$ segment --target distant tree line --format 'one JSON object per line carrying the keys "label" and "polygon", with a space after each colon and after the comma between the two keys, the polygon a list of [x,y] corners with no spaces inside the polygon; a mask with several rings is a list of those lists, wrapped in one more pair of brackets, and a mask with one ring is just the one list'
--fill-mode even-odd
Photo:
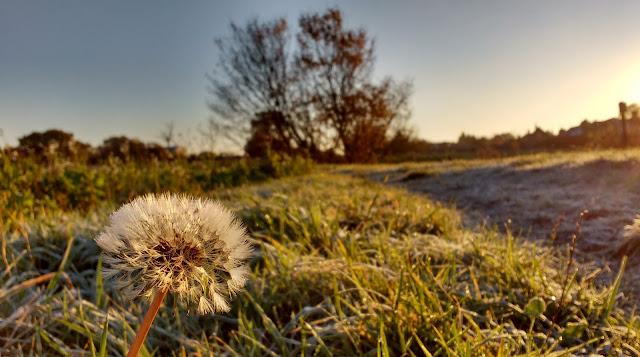
{"label": "distant tree line", "polygon": [[214,114],[212,122],[229,140],[244,147],[246,153],[253,157],[263,156],[272,151],[293,155],[303,154],[319,161],[371,162],[400,150],[405,151],[412,146],[426,144],[412,136],[406,125],[410,114],[409,99],[413,85],[408,81],[399,82],[389,77],[374,82],[375,47],[373,39],[362,29],[356,30],[345,28],[340,10],[330,9],[323,13],[302,14],[298,21],[298,29],[294,35],[284,17],[265,22],[254,19],[243,25],[231,24],[231,36],[215,41],[221,53],[216,69],[208,76],[211,99],[209,105]]}
{"label": "distant tree line", "polygon": [[[537,127],[531,132],[519,137],[509,133],[498,134],[491,137],[479,137],[462,133],[455,143],[431,143],[416,137],[414,132],[406,127],[396,129],[393,135],[385,138],[384,143],[373,152],[371,148],[360,150],[361,154],[370,156],[361,156],[362,161],[376,160],[381,161],[436,160],[449,158],[466,157],[492,158],[522,153],[552,150],[571,150],[634,147],[640,146],[640,106],[635,103],[621,106],[620,116],[603,121],[591,121],[585,120],[578,126],[560,131],[557,135]],[[179,146],[165,146],[155,143],[145,143],[139,140],[122,136],[116,136],[105,139],[97,148],[75,139],[73,134],[60,130],[53,129],[42,132],[34,132],[19,138],[17,147],[3,149],[4,153],[15,160],[28,157],[39,163],[48,164],[63,161],[97,165],[112,160],[146,163],[157,161],[184,160],[195,161],[216,159],[226,161],[237,161],[240,156],[228,154],[217,155],[211,151],[206,151],[195,154],[188,154],[184,148]],[[274,127],[267,127],[259,131],[257,123],[252,123],[255,130],[245,147],[248,156],[272,159],[274,155],[281,157],[291,157],[307,153],[293,149],[282,142],[268,137],[258,141],[258,137],[267,136]],[[320,159],[315,155],[314,160],[339,162],[346,161],[345,157],[329,150],[316,153],[323,155]],[[165,139],[166,144],[174,143]],[[357,161],[354,156],[350,156],[353,161]]]}
{"label": "distant tree line", "polygon": [[6,154],[15,159],[28,157],[42,164],[51,164],[58,161],[63,161],[90,164],[99,164],[111,160],[119,160],[124,162],[133,161],[137,162],[166,161],[181,158],[188,158],[186,150],[180,146],[167,147],[154,143],[145,143],[139,140],[121,136],[107,138],[100,146],[95,147],[75,139],[73,134],[60,130],[52,129],[42,132],[34,132],[18,139],[19,144],[17,147],[4,149]]}
{"label": "distant tree line", "polygon": [[[98,165],[111,161],[146,163],[157,161],[166,161],[179,160],[194,161],[211,160],[233,162],[240,160],[242,156],[226,153],[216,153],[207,150],[202,152],[189,154],[184,147],[175,145],[169,146],[151,142],[143,142],[137,139],[124,136],[115,136],[107,138],[99,146],[94,147],[87,143],[75,139],[72,133],[56,129],[52,129],[41,132],[33,132],[19,138],[17,146],[2,149],[3,153],[14,161],[28,158],[40,164],[49,165],[56,163],[67,162],[92,165]],[[399,131],[386,145],[385,149],[380,152],[382,158],[387,159],[392,156],[406,160],[429,151],[429,145],[426,141],[415,138],[412,131]],[[275,150],[267,155],[258,157],[264,159],[275,160],[279,157],[286,160],[294,157]],[[165,140],[165,144],[173,143]]]}
{"label": "distant tree line", "polygon": [[586,149],[635,147],[640,146],[640,106],[635,103],[628,105],[621,103],[619,117],[601,121],[591,121],[585,120],[578,126],[566,130],[562,130],[556,135],[537,126],[534,131],[520,137],[509,134],[498,134],[490,138],[478,137],[462,133],[456,143],[431,144],[429,154],[430,156],[465,155],[484,158],[500,157],[504,155],[535,151]]}

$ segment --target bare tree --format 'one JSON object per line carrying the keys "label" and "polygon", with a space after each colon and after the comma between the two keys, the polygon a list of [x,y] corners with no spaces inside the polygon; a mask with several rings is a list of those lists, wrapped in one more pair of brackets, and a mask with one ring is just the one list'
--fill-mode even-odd
{"label": "bare tree", "polygon": [[215,152],[216,144],[217,144],[220,133],[219,123],[212,119],[214,118],[210,118],[198,127],[198,133],[200,137],[203,148],[207,151],[212,153]]}
{"label": "bare tree", "polygon": [[[209,105],[215,116],[215,124],[225,136],[254,155],[262,155],[269,148],[288,153],[306,152],[315,158],[321,158],[324,150],[343,152],[349,161],[372,161],[388,139],[392,127],[400,125],[409,115],[408,100],[412,85],[406,81],[399,84],[388,78],[376,85],[371,80],[374,61],[374,43],[363,30],[354,31],[343,29],[340,11],[331,8],[326,13],[305,15],[300,18],[300,30],[295,43],[291,43],[288,26],[284,18],[268,22],[252,20],[242,27],[231,23],[231,37],[216,41],[220,54],[217,70],[208,76],[211,98]],[[297,45],[297,51],[293,53],[292,45]]]}
{"label": "bare tree", "polygon": [[221,53],[216,71],[207,77],[210,83],[209,91],[212,97],[208,107],[217,115],[215,119],[222,133],[240,147],[251,134],[253,122],[269,113],[278,121],[274,126],[277,139],[290,151],[296,149],[315,150],[315,139],[302,123],[307,123],[309,119],[304,116],[306,112],[299,107],[304,104],[295,90],[296,76],[291,70],[290,37],[287,22],[283,19],[262,23],[255,18],[242,27],[232,23],[231,28],[232,34],[230,38],[218,39],[216,43]]}
{"label": "bare tree", "polygon": [[6,147],[8,147],[8,145],[6,139],[4,135],[4,133],[3,129],[0,128],[0,140],[1,138],[3,143],[0,147],[0,150],[2,150]]}
{"label": "bare tree", "polygon": [[174,146],[176,133],[175,132],[175,124],[173,121],[166,123],[163,129],[160,134],[161,139],[164,141],[167,148]]}
{"label": "bare tree", "polygon": [[410,114],[408,100],[411,93],[411,83],[405,82],[398,84],[388,78],[375,85],[371,78],[374,65],[374,43],[363,30],[354,31],[343,28],[341,12],[336,9],[330,9],[323,14],[304,15],[300,19],[301,32],[297,36],[299,51],[296,56],[296,68],[308,79],[313,90],[312,100],[319,120],[329,126],[334,134],[336,148],[343,151],[347,161],[372,161],[384,145],[389,129],[407,119]]}

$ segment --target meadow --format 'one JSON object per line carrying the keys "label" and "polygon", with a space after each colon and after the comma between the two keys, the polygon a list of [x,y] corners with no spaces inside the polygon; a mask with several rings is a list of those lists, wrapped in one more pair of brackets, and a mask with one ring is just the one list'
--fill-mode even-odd
{"label": "meadow", "polygon": [[[506,228],[531,240],[547,242],[552,238],[557,245],[571,242],[580,213],[588,209],[580,228],[579,252],[584,254],[586,259],[608,260],[609,264],[616,265],[625,254],[637,266],[640,262],[640,240],[635,232],[626,228],[640,212],[640,149],[611,149],[607,150],[580,151],[557,153],[540,153],[486,160],[455,160],[436,162],[408,163],[393,165],[357,166],[356,170],[358,175],[395,185],[438,201],[453,204],[462,216],[464,225],[471,227],[479,225],[496,225],[504,232]],[[636,281],[633,286],[640,289],[640,282]],[[640,275],[640,271],[636,269],[634,275]]]}
{"label": "meadow", "polygon": [[[175,162],[140,165],[112,162],[95,168],[58,163],[47,167],[27,161],[17,163],[3,156],[0,181],[2,258],[0,273],[0,355],[17,355],[124,356],[149,304],[146,300],[128,301],[101,276],[100,250],[93,240],[119,205],[142,193],[171,191],[219,199],[237,214],[248,230],[256,251],[250,262],[252,275],[244,292],[234,298],[230,313],[199,316],[187,310],[178,299],[168,296],[152,326],[141,356],[393,356],[640,355],[640,318],[636,313],[637,299],[622,286],[627,257],[619,257],[609,272],[600,264],[577,258],[581,237],[554,245],[493,224],[473,225],[453,205],[439,203],[418,192],[388,185],[394,174],[416,178],[431,176],[435,167],[423,165],[348,167],[318,166],[301,159],[272,158],[265,161],[225,164]],[[553,155],[535,160],[530,157],[510,160],[541,166],[565,158]],[[496,161],[459,162],[438,165],[494,167]]]}

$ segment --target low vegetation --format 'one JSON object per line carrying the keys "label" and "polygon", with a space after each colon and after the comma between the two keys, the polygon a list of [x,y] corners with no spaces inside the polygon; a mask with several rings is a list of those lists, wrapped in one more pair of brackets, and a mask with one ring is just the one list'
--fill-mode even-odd
{"label": "low vegetation", "polygon": [[[122,170],[132,176],[120,183],[158,181],[158,190],[169,189],[218,198],[237,213],[247,227],[257,251],[251,262],[252,277],[245,291],[234,299],[230,314],[198,316],[170,297],[154,322],[141,355],[226,355],[230,356],[325,355],[432,356],[612,354],[640,355],[640,318],[636,315],[633,300],[619,292],[623,266],[608,286],[597,286],[593,280],[596,270],[571,259],[569,249],[550,249],[489,228],[474,232],[464,227],[456,211],[418,196],[363,179],[320,172],[236,187],[216,186],[215,190],[196,189],[178,178],[191,177],[152,166],[138,172],[125,166]],[[3,211],[2,258],[0,277],[0,355],[124,355],[146,310],[147,301],[128,301],[100,276],[99,249],[93,240],[118,202],[115,196],[106,196],[81,211],[73,207],[67,210],[42,205],[43,213],[11,224],[16,205]],[[157,190],[150,184],[134,193]],[[176,165],[170,170],[186,170]]]}
{"label": "low vegetation", "polygon": [[555,244],[565,244],[570,242],[576,230],[575,225],[580,211],[589,210],[581,227],[578,256],[582,261],[605,260],[608,265],[617,265],[624,254],[628,256],[633,269],[626,274],[625,288],[640,292],[640,244],[637,231],[630,228],[639,212],[640,183],[640,150],[636,149],[616,149],[555,153],[541,153],[487,160],[455,160],[439,162],[404,163],[393,165],[366,165],[342,166],[337,170],[348,171],[357,175],[399,186],[442,202],[455,202],[466,226],[470,227],[485,224],[490,226],[496,224],[504,232],[504,223],[510,221],[509,229],[521,233],[529,240],[539,240],[549,244],[550,232],[554,232]]}
{"label": "low vegetation", "polygon": [[314,165],[311,161],[299,157],[291,158],[272,153],[260,160],[235,160],[226,162],[219,160],[194,160],[154,161],[146,163],[131,161],[124,162],[113,158],[100,165],[88,165],[66,161],[43,164],[30,157],[14,159],[0,152],[0,206],[5,217],[10,216],[14,220],[28,220],[41,216],[45,216],[60,210],[66,212],[74,211],[87,212],[105,202],[123,203],[135,196],[150,192],[162,192],[166,191],[191,193],[197,195],[224,187],[234,187],[239,185],[308,172]]}

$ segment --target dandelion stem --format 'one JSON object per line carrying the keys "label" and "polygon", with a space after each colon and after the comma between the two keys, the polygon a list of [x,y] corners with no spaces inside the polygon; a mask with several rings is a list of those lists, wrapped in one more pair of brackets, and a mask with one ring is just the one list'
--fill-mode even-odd
{"label": "dandelion stem", "polygon": [[167,289],[159,291],[156,295],[147,312],[140,328],[133,341],[129,351],[126,357],[133,357],[137,356],[147,335],[151,325],[157,313],[162,302],[168,291],[168,287]]}

